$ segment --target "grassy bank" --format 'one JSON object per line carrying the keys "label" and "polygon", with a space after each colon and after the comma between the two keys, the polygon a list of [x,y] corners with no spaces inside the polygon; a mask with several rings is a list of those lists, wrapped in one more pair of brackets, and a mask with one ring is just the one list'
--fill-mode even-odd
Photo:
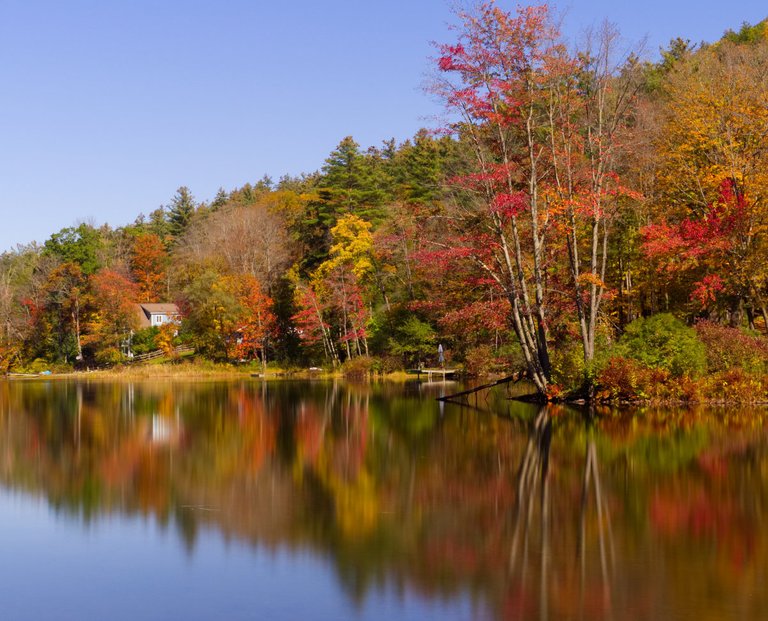
{"label": "grassy bank", "polygon": [[269,366],[265,372],[260,365],[237,365],[212,362],[200,359],[189,359],[178,361],[161,360],[143,364],[120,365],[103,369],[86,370],[56,369],[44,373],[24,370],[9,375],[9,379],[93,379],[116,380],[151,379],[182,379],[186,380],[205,379],[214,379],[223,380],[256,377],[267,379],[360,379],[375,378],[398,382],[415,379],[403,370],[380,374],[373,374],[362,377],[345,373],[345,369],[329,370],[325,369],[289,368]]}

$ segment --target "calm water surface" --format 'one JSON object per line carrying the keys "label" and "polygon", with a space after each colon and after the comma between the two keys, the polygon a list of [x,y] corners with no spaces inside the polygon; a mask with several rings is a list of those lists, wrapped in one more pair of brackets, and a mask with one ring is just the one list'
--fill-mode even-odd
{"label": "calm water surface", "polygon": [[765,410],[647,411],[620,418],[606,414],[590,425],[577,411],[509,403],[501,392],[475,407],[436,404],[441,385],[366,385],[286,382],[265,384],[255,380],[231,383],[85,383],[0,381],[0,593],[4,620],[304,619],[417,620],[588,619],[764,619],[768,617],[768,437]]}

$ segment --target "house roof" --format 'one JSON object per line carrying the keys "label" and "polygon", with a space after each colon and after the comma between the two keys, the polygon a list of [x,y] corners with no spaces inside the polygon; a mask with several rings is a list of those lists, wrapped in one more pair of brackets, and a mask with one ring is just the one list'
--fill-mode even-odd
{"label": "house roof", "polygon": [[147,313],[154,314],[179,314],[179,310],[177,305],[172,303],[146,303],[138,305]]}
{"label": "house roof", "polygon": [[172,315],[179,316],[180,312],[177,305],[172,303],[147,303],[145,304],[137,304],[136,307],[139,324],[139,328],[144,328],[152,326],[151,319],[152,315]]}

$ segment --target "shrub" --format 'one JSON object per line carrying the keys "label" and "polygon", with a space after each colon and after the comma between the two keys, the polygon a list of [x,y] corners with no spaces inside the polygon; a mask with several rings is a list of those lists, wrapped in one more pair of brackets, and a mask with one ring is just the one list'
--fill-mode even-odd
{"label": "shrub", "polygon": [[525,368],[525,362],[518,344],[511,346],[502,347],[496,350],[489,345],[478,345],[467,350],[464,360],[464,368],[467,373],[474,376],[508,374]]}
{"label": "shrub", "polygon": [[633,359],[617,356],[609,359],[596,378],[595,382],[597,391],[598,399],[630,401],[647,398],[647,389],[651,382],[651,371]]}
{"label": "shrub", "polygon": [[27,370],[30,373],[40,373],[51,369],[51,363],[44,359],[36,358],[32,363],[28,365]]}
{"label": "shrub", "polygon": [[95,358],[96,363],[100,366],[113,366],[121,363],[125,360],[122,354],[117,348],[111,347],[110,347],[97,351]]}
{"label": "shrub", "polygon": [[403,369],[402,358],[398,356],[388,355],[380,357],[380,365],[381,373],[390,373],[401,370]]}
{"label": "shrub", "polygon": [[131,348],[134,354],[138,355],[148,353],[158,349],[156,338],[159,333],[159,328],[154,326],[152,327],[144,328],[137,331],[133,334],[131,341]]}
{"label": "shrub", "polygon": [[705,346],[698,338],[695,330],[687,326],[670,314],[665,313],[646,318],[640,318],[627,326],[625,332],[611,354],[635,360],[648,367],[667,370],[676,378],[684,375],[697,376],[705,371],[707,363]]}
{"label": "shrub", "polygon": [[359,356],[361,357],[351,358],[344,362],[341,369],[344,376],[353,379],[363,379],[372,374],[374,366],[374,362],[372,358],[364,356]]}
{"label": "shrub", "polygon": [[64,362],[52,362],[41,358],[37,358],[26,364],[14,365],[11,370],[18,373],[34,373],[36,374],[48,371],[55,373],[67,373],[72,371],[73,369],[72,365]]}
{"label": "shrub", "polygon": [[719,401],[731,403],[749,403],[764,402],[768,397],[768,376],[751,374],[740,368],[734,368],[729,370],[709,375],[701,381],[705,398],[711,401]]}
{"label": "shrub", "polygon": [[634,359],[619,357],[611,357],[599,372],[595,381],[598,399],[605,401],[647,401],[659,403],[670,402],[701,402],[701,380],[695,380],[687,375],[673,377],[668,370],[660,368],[649,368]]}
{"label": "shrub", "polygon": [[698,321],[695,327],[698,337],[704,344],[706,349],[707,365],[709,372],[716,373],[727,371],[736,368],[744,369],[747,373],[760,374],[768,372],[768,340],[759,336],[746,333],[740,329],[723,326],[709,321]]}
{"label": "shrub", "polygon": [[472,376],[479,376],[491,374],[495,369],[493,349],[488,345],[480,345],[469,349],[466,353],[464,362],[465,369],[468,374]]}

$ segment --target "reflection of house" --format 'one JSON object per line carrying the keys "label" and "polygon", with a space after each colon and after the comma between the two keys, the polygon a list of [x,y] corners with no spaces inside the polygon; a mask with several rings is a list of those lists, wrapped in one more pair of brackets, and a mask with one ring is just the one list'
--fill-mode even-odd
{"label": "reflection of house", "polygon": [[170,444],[177,444],[181,435],[182,429],[180,421],[177,414],[175,420],[158,414],[153,414],[151,424],[151,428],[148,430],[147,437],[151,444],[165,445]]}
{"label": "reflection of house", "polygon": [[137,311],[139,315],[139,328],[158,327],[170,322],[176,323],[180,323],[180,313],[176,304],[169,303],[153,304],[137,304]]}

